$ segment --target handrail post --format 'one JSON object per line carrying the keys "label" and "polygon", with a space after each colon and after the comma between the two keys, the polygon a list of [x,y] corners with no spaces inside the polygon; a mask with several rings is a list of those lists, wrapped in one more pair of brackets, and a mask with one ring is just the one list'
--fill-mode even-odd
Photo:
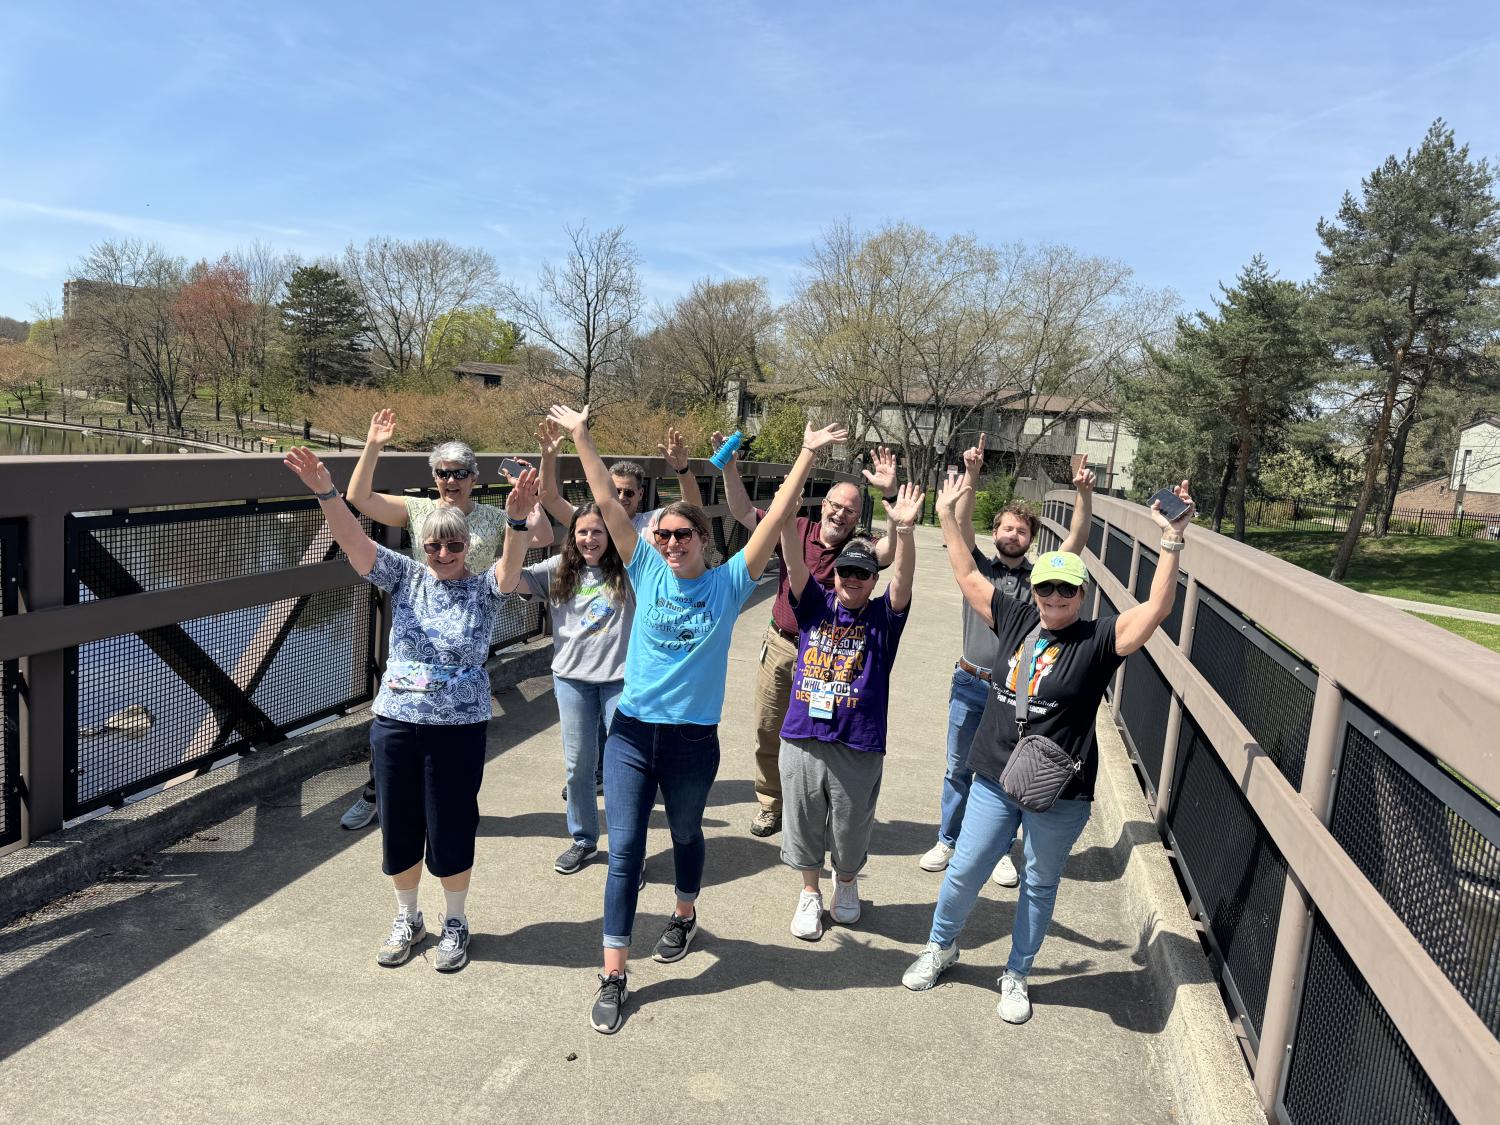
{"label": "handrail post", "polygon": [[[1167,818],[1172,797],[1172,782],[1180,737],[1182,714],[1182,704],[1178,693],[1171,692],[1160,773],[1156,781],[1155,819],[1159,831],[1165,835]],[[1177,644],[1186,656],[1191,654],[1191,643],[1199,600],[1199,587],[1196,579],[1189,575],[1183,605],[1183,612]]]}
{"label": "handrail post", "polygon": [[[1311,921],[1311,900],[1293,873],[1288,870],[1269,978],[1254,1079],[1257,1096],[1268,1115],[1272,1112],[1292,1045],[1292,1034],[1305,973],[1308,938]],[[1316,816],[1326,825],[1330,814],[1343,721],[1343,696],[1337,682],[1320,671],[1311,716],[1301,793]]]}
{"label": "handrail post", "polygon": [[[20,768],[27,792],[21,808],[21,841],[23,845],[61,829],[65,818],[67,783],[65,760],[67,699],[67,652],[60,649],[24,657],[21,672],[25,691],[20,692]],[[60,500],[56,506],[33,514],[25,531],[26,570],[21,589],[21,607],[27,612],[64,605],[66,586],[66,504]]]}
{"label": "handrail post", "polygon": [[[1114,675],[1111,691],[1110,708],[1112,721],[1118,726],[1124,677],[1124,661],[1122,660]],[[1128,578],[1125,584],[1127,593],[1133,598],[1141,556],[1141,542],[1132,535],[1131,540],[1132,548],[1131,561],[1128,570]],[[1119,611],[1123,612],[1123,607],[1116,607]]]}

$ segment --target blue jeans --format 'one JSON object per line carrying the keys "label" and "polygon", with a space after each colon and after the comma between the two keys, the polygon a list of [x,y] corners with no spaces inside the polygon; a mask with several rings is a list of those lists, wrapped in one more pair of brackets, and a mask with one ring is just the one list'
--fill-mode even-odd
{"label": "blue jeans", "polygon": [[720,756],[717,726],[647,723],[618,710],[605,745],[605,798],[609,832],[609,863],[606,881],[603,943],[606,948],[629,948],[637,904],[639,878],[644,862],[649,819],[659,787],[673,844],[676,896],[681,901],[695,901],[700,891],[707,849],[701,825],[708,796],[717,772]]}
{"label": "blue jeans", "polygon": [[595,683],[553,675],[553,679],[562,733],[567,793],[567,827],[574,842],[592,847],[598,846],[599,824],[595,779],[601,763],[603,736],[612,721],[623,686],[623,680]]}
{"label": "blue jeans", "polygon": [[991,689],[991,684],[955,666],[951,683],[947,749],[947,764],[943,782],[938,840],[950,847],[955,846],[962,826],[974,773],[967,767],[969,752]]}
{"label": "blue jeans", "polygon": [[1024,826],[1024,863],[1012,931],[1012,947],[1005,967],[1021,976],[1027,975],[1050,925],[1061,874],[1067,858],[1091,813],[1091,800],[1057,800],[1047,813],[1034,813],[1013,802],[996,783],[981,775],[973,780],[967,814],[937,902],[929,940],[947,948],[957,939],[984,883],[1000,856],[1008,849],[1018,826]]}

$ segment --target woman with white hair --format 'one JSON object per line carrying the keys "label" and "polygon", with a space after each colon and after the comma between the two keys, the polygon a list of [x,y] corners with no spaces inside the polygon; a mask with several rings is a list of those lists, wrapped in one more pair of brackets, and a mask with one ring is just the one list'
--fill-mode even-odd
{"label": "woman with white hair", "polygon": [[[383,494],[373,492],[375,468],[381,451],[394,436],[396,419],[393,410],[383,408],[372,416],[365,445],[349,482],[348,501],[378,524],[407,528],[411,536],[411,555],[416,562],[425,562],[419,531],[426,517],[443,508],[458,512],[467,522],[469,541],[466,559],[469,570],[480,575],[493,566],[503,543],[506,517],[500,507],[475,503],[471,495],[478,476],[477,460],[470,446],[458,441],[442,442],[428,457],[438,498]],[[342,815],[341,826],[351,830],[365,827],[376,817],[376,800],[373,771],[359,799]],[[527,517],[530,534],[526,547],[549,547],[554,541],[553,528],[537,506]]]}
{"label": "woman with white hair", "polygon": [[[421,522],[416,541],[424,563],[371,541],[341,498],[322,462],[306,448],[293,448],[284,462],[318,498],[330,531],[355,572],[391,596],[389,656],[376,699],[370,737],[382,837],[382,870],[393,879],[397,903],[396,918],[376,960],[388,968],[404,964],[427,933],[417,897],[423,864],[440,881],[444,894],[443,922],[433,964],[438,971],[453,973],[467,964],[470,933],[466,909],[479,818],[478,797],[485,762],[486,732],[493,711],[486,662],[501,594],[493,567],[476,576],[466,563],[471,541],[469,522],[457,505],[436,506]],[[506,515],[520,526],[535,494],[535,473],[528,469],[519,480]]]}

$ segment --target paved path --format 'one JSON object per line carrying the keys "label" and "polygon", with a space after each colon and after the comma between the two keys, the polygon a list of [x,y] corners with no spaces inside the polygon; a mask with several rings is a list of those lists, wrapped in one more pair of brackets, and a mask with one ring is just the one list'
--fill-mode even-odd
{"label": "paved path", "polygon": [[[995,980],[1003,963],[1016,892],[988,885],[963,939],[963,960],[932,993],[907,993],[898,979],[925,937],[940,877],[919,871],[915,858],[932,843],[943,760],[948,678],[958,634],[958,598],[933,531],[922,529],[914,617],[898,659],[892,742],[860,922],[807,945],[787,933],[800,879],[778,862],[778,838],[758,841],[745,831],[753,809],[749,700],[767,601],[746,609],[731,652],[721,769],[707,815],[708,867],[700,937],[683,963],[664,967],[646,957],[670,907],[671,850],[658,810],[650,841],[627,1025],[613,1038],[596,1034],[586,1022],[598,964],[603,864],[561,878],[550,865],[565,843],[559,743],[549,682],[534,680],[501,695],[481,805],[484,812],[471,908],[474,962],[453,977],[433,973],[429,953],[394,971],[373,960],[394,908],[375,832],[342,833],[336,820],[363,782],[363,764],[312,778],[0,933],[0,1083],[6,1120],[213,1122],[468,1120],[589,1122],[1032,1121],[1155,1123],[1176,1120],[1159,1038],[1164,1016],[1150,995],[1109,845],[1096,823],[1079,840],[1033,978],[1034,1020],[1018,1029],[995,1016]],[[442,904],[434,881],[423,881],[424,911],[432,920]]]}
{"label": "paved path", "polygon": [[1500,614],[1452,606],[1436,604],[1378,595],[1367,595],[1399,609],[1410,612],[1482,622],[1500,626]]}

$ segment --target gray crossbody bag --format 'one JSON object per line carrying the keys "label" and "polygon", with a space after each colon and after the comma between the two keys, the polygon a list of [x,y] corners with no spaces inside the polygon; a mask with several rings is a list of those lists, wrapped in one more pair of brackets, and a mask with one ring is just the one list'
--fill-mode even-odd
{"label": "gray crossbody bag", "polygon": [[1055,742],[1041,735],[1028,735],[1026,731],[1029,721],[1029,685],[1035,666],[1035,648],[1041,633],[1039,622],[1023,645],[1017,661],[1017,681],[1015,700],[1018,741],[999,779],[1002,790],[1015,802],[1030,811],[1041,813],[1048,811],[1066,786],[1081,771],[1081,764]]}

